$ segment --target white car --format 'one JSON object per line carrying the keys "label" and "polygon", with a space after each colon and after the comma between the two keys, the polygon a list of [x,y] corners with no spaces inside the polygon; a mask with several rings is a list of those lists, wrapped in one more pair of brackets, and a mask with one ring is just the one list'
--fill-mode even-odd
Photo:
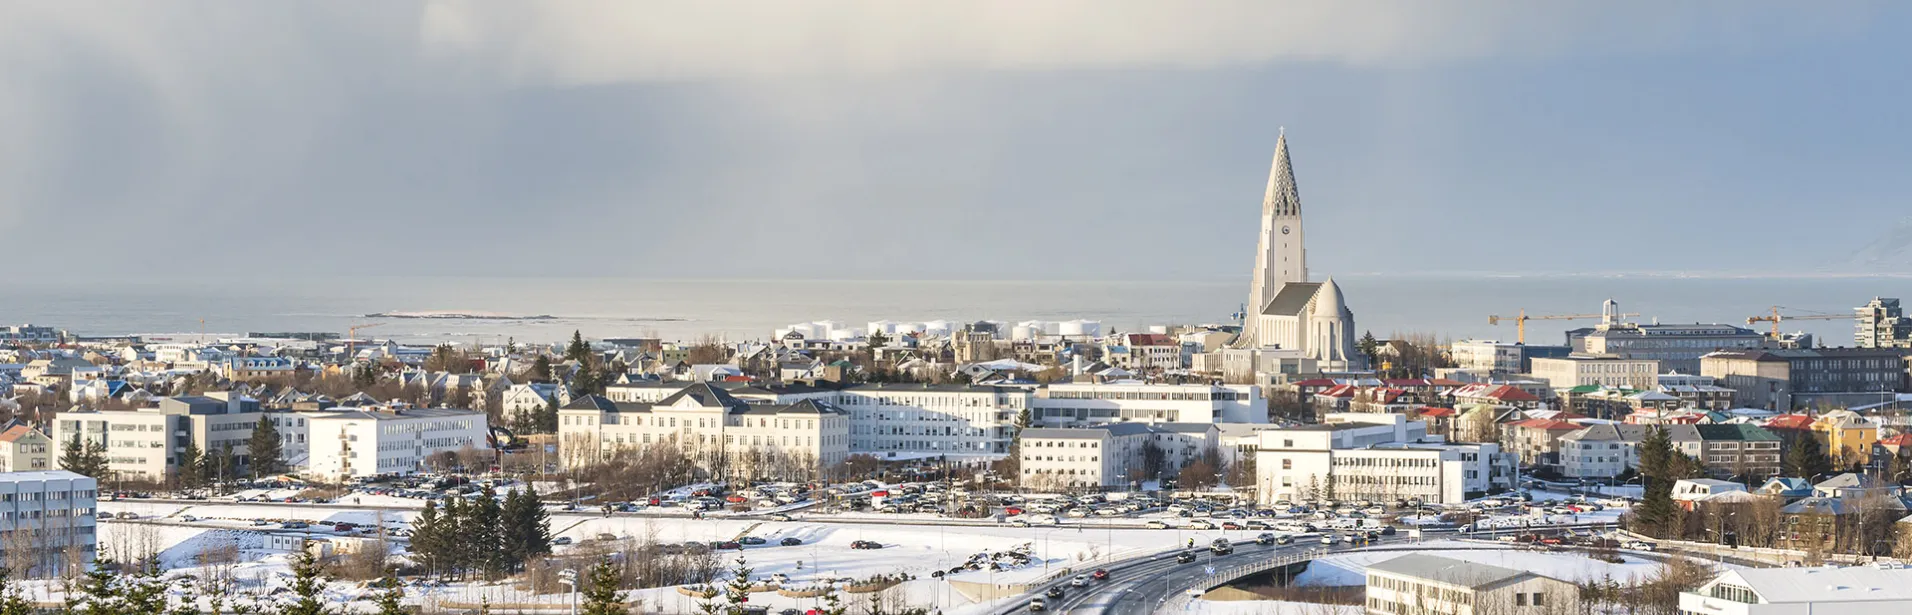
{"label": "white car", "polygon": [[1089,577],[1085,575],[1078,575],[1069,580],[1069,585],[1073,587],[1083,587],[1089,585]]}
{"label": "white car", "polygon": [[1648,542],[1635,540],[1624,543],[1623,546],[1628,549],[1642,551],[1656,551],[1658,545]]}
{"label": "white car", "polygon": [[1323,545],[1334,545],[1341,542],[1341,536],[1334,534],[1323,534],[1320,538],[1320,543]]}

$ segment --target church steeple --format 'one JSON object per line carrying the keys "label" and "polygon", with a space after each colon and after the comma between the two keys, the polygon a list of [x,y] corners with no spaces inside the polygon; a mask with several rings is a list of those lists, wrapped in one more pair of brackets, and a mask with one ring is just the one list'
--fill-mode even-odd
{"label": "church steeple", "polygon": [[1300,203],[1284,129],[1279,135],[1263,206],[1256,258],[1247,313],[1243,323],[1243,333],[1237,338],[1236,347],[1258,347],[1258,317],[1283,286],[1290,283],[1304,283],[1309,281],[1306,266]]}
{"label": "church steeple", "polygon": [[1264,215],[1289,216],[1300,216],[1300,203],[1294,175],[1290,160],[1284,129],[1279,136],[1264,201]]}

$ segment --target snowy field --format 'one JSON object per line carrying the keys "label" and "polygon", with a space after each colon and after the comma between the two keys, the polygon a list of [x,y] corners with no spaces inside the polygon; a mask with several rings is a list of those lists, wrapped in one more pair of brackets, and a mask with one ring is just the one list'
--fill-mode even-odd
{"label": "snowy field", "polygon": [[[1518,570],[1523,570],[1563,580],[1576,582],[1608,578],[1624,583],[1631,579],[1644,579],[1659,568],[1658,562],[1622,553],[1623,563],[1616,564],[1594,559],[1576,552],[1546,552],[1496,546],[1466,541],[1430,541],[1417,546],[1431,555]],[[1321,558],[1296,578],[1297,584],[1307,586],[1348,586],[1365,584],[1365,567],[1403,555],[1411,552],[1371,550],[1342,553]]]}

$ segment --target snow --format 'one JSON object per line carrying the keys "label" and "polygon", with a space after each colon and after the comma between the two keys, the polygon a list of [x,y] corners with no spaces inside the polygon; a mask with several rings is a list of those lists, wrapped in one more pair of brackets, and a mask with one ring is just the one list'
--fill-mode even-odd
{"label": "snow", "polygon": [[1267,600],[1227,601],[1218,601],[1197,599],[1190,602],[1188,611],[1210,615],[1359,615],[1365,611],[1362,605],[1327,605],[1311,603]]}
{"label": "snow", "polygon": [[1590,558],[1584,554],[1533,551],[1464,541],[1445,540],[1422,543],[1417,550],[1361,550],[1332,555],[1318,559],[1296,578],[1296,583],[1305,586],[1348,586],[1365,584],[1365,567],[1411,553],[1420,553],[1519,570],[1525,570],[1562,580],[1578,582],[1609,577],[1623,583],[1632,578],[1644,579],[1658,569],[1659,562],[1622,554],[1623,563],[1616,564]]}

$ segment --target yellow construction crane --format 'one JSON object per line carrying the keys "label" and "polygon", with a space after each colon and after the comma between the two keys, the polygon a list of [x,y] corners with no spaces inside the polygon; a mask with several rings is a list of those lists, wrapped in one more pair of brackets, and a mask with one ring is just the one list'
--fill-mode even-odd
{"label": "yellow construction crane", "polygon": [[1857,317],[1853,314],[1783,314],[1779,311],[1785,306],[1771,306],[1770,315],[1751,316],[1746,319],[1747,324],[1751,325],[1761,322],[1771,322],[1771,328],[1770,337],[1775,340],[1779,339],[1781,334],[1780,323],[1786,320],[1830,320],[1853,319]]}
{"label": "yellow construction crane", "polygon": [[355,348],[359,330],[372,328],[386,324],[382,322],[376,322],[353,325],[348,327],[347,354],[347,361],[355,359]]}
{"label": "yellow construction crane", "polygon": [[[1511,320],[1516,322],[1518,329],[1517,342],[1523,345],[1525,344],[1526,320],[1567,320],[1603,318],[1603,314],[1528,315],[1521,309],[1516,316],[1506,316],[1492,315],[1488,316],[1489,325],[1498,325],[1504,320]],[[1636,317],[1638,313],[1623,313],[1614,315],[1619,318]]]}

